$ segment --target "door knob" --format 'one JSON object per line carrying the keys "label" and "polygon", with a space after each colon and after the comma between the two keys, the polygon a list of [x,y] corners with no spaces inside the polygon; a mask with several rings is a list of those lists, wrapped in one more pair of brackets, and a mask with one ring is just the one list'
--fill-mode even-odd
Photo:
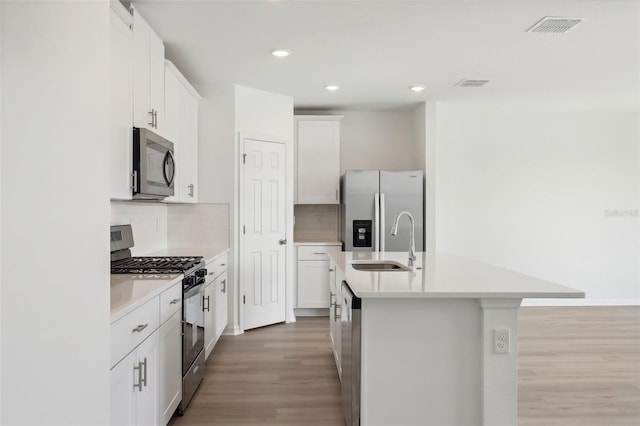
{"label": "door knob", "polygon": [[285,239],[280,239],[279,242],[280,245],[285,245],[287,244],[287,240]]}

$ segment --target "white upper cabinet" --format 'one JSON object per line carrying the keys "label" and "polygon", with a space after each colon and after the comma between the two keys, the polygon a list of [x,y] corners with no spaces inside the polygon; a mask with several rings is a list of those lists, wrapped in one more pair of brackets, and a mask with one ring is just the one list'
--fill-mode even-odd
{"label": "white upper cabinet", "polygon": [[198,187],[197,183],[198,173],[198,104],[200,96],[175,66],[169,61],[165,61],[165,128],[165,137],[174,143],[174,155],[176,159],[176,176],[174,186],[176,195],[169,197],[164,201],[174,202],[196,203],[198,199],[197,194]]}
{"label": "white upper cabinet", "polygon": [[134,95],[133,99],[134,103],[133,119],[135,127],[148,128],[164,137],[164,46],[162,41],[137,11],[132,6],[134,15],[133,36],[134,66],[133,79]]}
{"label": "white upper cabinet", "polygon": [[126,9],[118,2],[111,2],[110,28],[111,90],[110,89],[111,115],[111,199],[128,200],[132,199],[131,185],[132,163],[133,92],[133,36],[131,28],[132,18]]}
{"label": "white upper cabinet", "polygon": [[296,204],[339,204],[340,160],[340,121],[343,116],[295,116],[296,128],[296,170],[297,176],[296,180],[297,186],[294,200]]}

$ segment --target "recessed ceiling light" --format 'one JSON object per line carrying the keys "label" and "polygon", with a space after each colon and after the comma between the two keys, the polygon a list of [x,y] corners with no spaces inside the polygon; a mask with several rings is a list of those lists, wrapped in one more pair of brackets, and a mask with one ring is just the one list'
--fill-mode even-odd
{"label": "recessed ceiling light", "polygon": [[413,86],[409,86],[409,89],[414,92],[420,92],[424,90],[425,90],[425,86],[417,85],[411,85]]}
{"label": "recessed ceiling light", "polygon": [[273,49],[271,52],[272,55],[279,58],[283,58],[289,56],[291,53],[291,51],[287,49]]}
{"label": "recessed ceiling light", "polygon": [[325,86],[325,89],[329,91],[337,91],[339,88],[339,86],[335,85],[329,85]]}

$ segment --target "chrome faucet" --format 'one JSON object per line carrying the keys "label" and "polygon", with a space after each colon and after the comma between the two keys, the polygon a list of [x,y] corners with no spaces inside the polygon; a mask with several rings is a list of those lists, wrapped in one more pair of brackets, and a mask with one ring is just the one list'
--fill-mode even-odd
{"label": "chrome faucet", "polygon": [[392,236],[396,236],[398,231],[398,225],[400,217],[404,214],[408,216],[411,226],[410,232],[410,236],[409,259],[408,266],[413,267],[416,259],[415,252],[415,232],[414,217],[410,212],[406,211],[401,211],[396,217],[393,223],[390,234]]}

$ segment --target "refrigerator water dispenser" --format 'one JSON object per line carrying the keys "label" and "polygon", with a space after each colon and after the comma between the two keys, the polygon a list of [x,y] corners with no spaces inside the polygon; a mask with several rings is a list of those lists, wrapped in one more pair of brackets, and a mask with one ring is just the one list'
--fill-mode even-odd
{"label": "refrigerator water dispenser", "polygon": [[353,247],[371,247],[372,243],[372,220],[353,220]]}

